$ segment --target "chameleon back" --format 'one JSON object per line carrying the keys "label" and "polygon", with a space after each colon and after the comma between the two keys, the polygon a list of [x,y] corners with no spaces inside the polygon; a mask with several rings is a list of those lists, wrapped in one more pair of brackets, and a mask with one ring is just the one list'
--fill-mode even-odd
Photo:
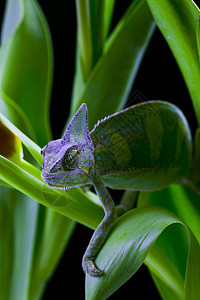
{"label": "chameleon back", "polygon": [[152,101],[136,105],[106,118],[98,123],[90,133],[95,148],[94,152],[95,166],[102,179],[106,186],[118,189],[150,190],[161,189],[176,181],[180,180],[186,176],[190,170],[192,153],[191,138],[190,130],[182,113],[175,105],[166,102],[156,101]]}

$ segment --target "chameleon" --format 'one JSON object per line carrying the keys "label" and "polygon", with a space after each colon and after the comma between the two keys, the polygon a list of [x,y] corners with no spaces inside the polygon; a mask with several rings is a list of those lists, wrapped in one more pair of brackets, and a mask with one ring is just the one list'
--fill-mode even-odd
{"label": "chameleon", "polygon": [[42,178],[47,184],[53,188],[64,188],[83,187],[89,184],[93,185],[100,200],[105,213],[104,218],[94,232],[82,260],[82,266],[85,273],[95,277],[102,276],[104,272],[98,269],[95,263],[95,259],[109,232],[111,227],[118,216],[114,202],[107,188],[141,191],[158,190],[166,187],[173,182],[177,182],[184,178],[188,173],[190,169],[192,152],[191,143],[191,133],[184,116],[180,110],[174,105],[163,101],[151,101],[138,104],[107,117],[97,123],[91,132],[89,132],[88,121],[88,112],[87,105],[83,103],[73,117],[68,126],[62,138],[51,141],[40,151],[43,158],[43,168],[41,174]]}

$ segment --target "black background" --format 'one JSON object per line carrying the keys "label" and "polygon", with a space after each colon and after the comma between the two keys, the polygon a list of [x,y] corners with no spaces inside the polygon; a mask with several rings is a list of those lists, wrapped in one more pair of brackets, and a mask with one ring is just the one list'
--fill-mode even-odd
{"label": "black background", "polygon": [[[53,42],[54,54],[54,75],[51,105],[51,121],[54,138],[58,138],[61,133],[67,117],[69,108],[74,72],[76,33],[76,22],[75,1],[53,1],[39,0],[40,3],[49,24]],[[181,108],[189,123],[193,134],[197,125],[189,95],[181,74],[175,61],[164,39],[157,28],[145,55],[131,92],[133,94],[140,92],[146,99],[153,100],[165,100],[173,103]],[[84,299],[84,275],[81,268],[81,260],[92,233],[88,228],[78,224],[67,249],[64,254],[56,270],[49,283],[42,299],[46,300],[53,299]],[[145,299],[148,297],[154,299],[161,299],[154,285],[146,267],[142,266],[134,276],[109,299]],[[128,6],[132,2],[129,0],[120,1],[117,0],[112,27],[114,27]]]}

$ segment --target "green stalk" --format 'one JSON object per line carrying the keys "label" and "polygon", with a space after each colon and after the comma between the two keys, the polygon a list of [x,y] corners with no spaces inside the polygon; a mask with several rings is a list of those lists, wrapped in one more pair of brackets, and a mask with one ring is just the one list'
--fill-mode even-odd
{"label": "green stalk", "polygon": [[76,5],[78,32],[78,43],[80,59],[82,67],[84,77],[85,81],[92,67],[92,51],[93,53],[92,44],[91,21],[90,14],[90,1],[88,0],[76,0]]}
{"label": "green stalk", "polygon": [[106,39],[109,33],[110,28],[112,20],[113,13],[115,4],[115,0],[104,0],[105,2],[104,20],[104,24],[103,33],[104,40]]}
{"label": "green stalk", "polygon": [[121,199],[120,204],[121,205],[125,206],[128,210],[132,209],[135,204],[136,203],[139,192],[137,191],[126,190],[123,195]]}
{"label": "green stalk", "polygon": [[103,51],[104,45],[104,20],[105,4],[105,0],[95,0],[97,1],[90,0],[91,11],[91,15],[92,35],[92,46],[93,50],[92,57],[92,67],[94,67],[98,60],[101,56]]}

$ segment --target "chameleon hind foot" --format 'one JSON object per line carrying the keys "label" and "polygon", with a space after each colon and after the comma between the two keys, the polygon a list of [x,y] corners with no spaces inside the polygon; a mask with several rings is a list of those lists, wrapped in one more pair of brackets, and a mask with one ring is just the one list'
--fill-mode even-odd
{"label": "chameleon hind foot", "polygon": [[83,258],[82,263],[83,271],[84,271],[86,275],[87,274],[93,277],[99,277],[105,274],[101,271],[97,269],[93,261],[89,259],[85,258]]}

